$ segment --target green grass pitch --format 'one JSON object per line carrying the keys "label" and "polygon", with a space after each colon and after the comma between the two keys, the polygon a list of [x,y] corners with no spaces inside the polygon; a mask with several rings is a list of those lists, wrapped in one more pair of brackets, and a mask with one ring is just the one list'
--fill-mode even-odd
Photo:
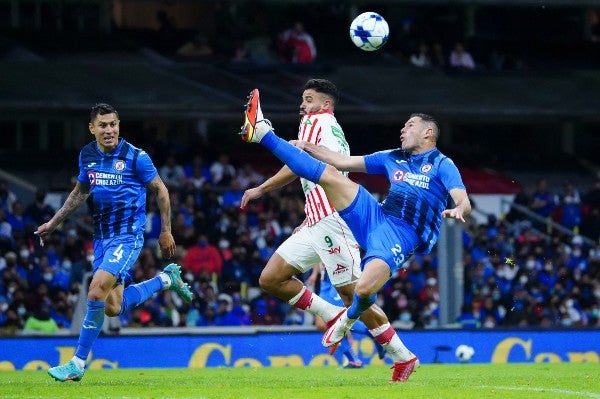
{"label": "green grass pitch", "polygon": [[583,398],[600,399],[600,363],[513,363],[509,364],[427,364],[422,366],[411,377],[408,382],[392,384],[388,382],[391,372],[387,366],[367,366],[362,369],[343,369],[336,367],[238,368],[180,369],[133,369],[89,370],[81,382],[56,382],[43,371],[0,371],[0,398],[66,398],[139,398],[214,399],[221,398],[244,399],[336,399],[353,398],[376,399],[380,398],[467,399],[501,398],[506,399],[570,399]]}

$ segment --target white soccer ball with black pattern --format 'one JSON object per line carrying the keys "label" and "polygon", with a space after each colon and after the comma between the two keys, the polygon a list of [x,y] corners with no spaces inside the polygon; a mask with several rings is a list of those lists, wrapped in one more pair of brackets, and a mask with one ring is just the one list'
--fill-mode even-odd
{"label": "white soccer ball with black pattern", "polygon": [[389,27],[385,19],[377,13],[373,12],[366,12],[357,16],[352,22],[350,26],[350,37],[353,43],[360,49],[366,51],[374,51],[379,49],[387,42],[389,35]]}
{"label": "white soccer ball with black pattern", "polygon": [[462,344],[456,348],[455,355],[458,361],[462,362],[466,362],[470,361],[475,353],[474,348],[468,345]]}

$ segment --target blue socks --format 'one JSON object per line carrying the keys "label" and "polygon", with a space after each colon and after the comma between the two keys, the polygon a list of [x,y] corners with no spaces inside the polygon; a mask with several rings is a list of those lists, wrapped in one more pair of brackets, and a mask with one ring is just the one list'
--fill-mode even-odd
{"label": "blue socks", "polygon": [[76,356],[81,359],[86,360],[93,344],[101,331],[105,312],[105,301],[92,301],[88,299],[87,304],[87,312],[83,322],[75,355]]}
{"label": "blue socks", "polygon": [[359,297],[355,292],[352,305],[348,308],[347,315],[349,319],[358,319],[376,300],[378,294],[374,293],[371,296],[364,298]]}
{"label": "blue socks", "polygon": [[360,362],[360,360],[354,351],[347,337],[344,337],[340,343],[338,350],[351,362],[356,362],[354,363]]}
{"label": "blue socks", "polygon": [[121,314],[134,308],[140,305],[152,296],[155,292],[160,291],[163,287],[163,283],[160,277],[157,276],[138,284],[131,285],[124,289],[123,296],[123,300],[121,308]]}
{"label": "blue socks", "polygon": [[[97,338],[102,328],[105,314],[105,301],[95,301],[87,300],[87,311],[82,326],[75,356],[86,361],[93,344]],[[128,286],[123,293],[123,301],[121,307],[121,314],[126,310],[130,310],[143,303],[155,293],[163,288],[163,283],[160,277],[156,277],[138,284]]]}
{"label": "blue socks", "polygon": [[260,143],[268,149],[293,171],[297,175],[307,179],[314,183],[318,183],[321,176],[325,170],[326,164],[316,159],[306,152],[301,150],[284,140],[280,138],[270,130],[262,139]]}

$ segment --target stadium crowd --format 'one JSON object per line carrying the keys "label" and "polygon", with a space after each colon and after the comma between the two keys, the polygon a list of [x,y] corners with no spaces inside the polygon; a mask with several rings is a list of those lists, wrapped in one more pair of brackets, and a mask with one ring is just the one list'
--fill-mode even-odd
{"label": "stadium crowd", "polygon": [[[233,166],[225,153],[205,163],[199,154],[187,164],[179,164],[176,157],[168,157],[158,170],[171,193],[173,235],[178,245],[174,261],[182,266],[195,295],[193,303],[188,305],[170,291],[160,292],[142,306],[120,316],[121,325],[126,327],[272,325],[311,324],[312,319],[283,302],[260,291],[257,279],[266,262],[277,247],[304,219],[304,200],[300,185],[294,184],[265,196],[243,209],[238,207],[244,190],[266,179],[250,165]],[[464,259],[464,305],[457,323],[466,328],[525,327],[600,327],[600,184],[600,179],[582,194],[568,182],[561,193],[552,193],[542,181],[517,196],[515,201],[542,215],[565,225],[579,234],[572,237],[556,229],[547,230],[512,213],[498,217],[490,215],[486,223],[469,222],[463,231]],[[46,193],[40,189],[32,203],[24,205],[3,181],[0,186],[0,333],[9,334],[24,330],[35,330],[49,333],[62,329],[69,329],[86,272],[90,271],[93,258],[91,234],[85,229],[91,218],[85,208],[54,234],[43,249],[33,231],[56,211],[45,202]],[[379,294],[378,302],[398,328],[440,328],[436,250],[431,255],[415,257],[408,261],[407,272],[395,274]],[[161,223],[154,199],[149,194],[145,246],[138,260],[133,280],[140,281],[154,276],[165,266],[156,247]],[[591,238],[596,245],[587,245],[582,236]]]}

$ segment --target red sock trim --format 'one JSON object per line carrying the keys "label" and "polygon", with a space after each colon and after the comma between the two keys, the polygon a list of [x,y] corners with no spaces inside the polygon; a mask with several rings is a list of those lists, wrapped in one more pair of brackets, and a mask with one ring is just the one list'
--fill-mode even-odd
{"label": "red sock trim", "polygon": [[385,331],[378,335],[374,337],[377,342],[382,345],[389,343],[395,334],[395,331],[390,325]]}
{"label": "red sock trim", "polygon": [[304,292],[299,299],[294,305],[296,307],[300,309],[305,310],[312,305],[312,291],[307,288],[306,288]]}

